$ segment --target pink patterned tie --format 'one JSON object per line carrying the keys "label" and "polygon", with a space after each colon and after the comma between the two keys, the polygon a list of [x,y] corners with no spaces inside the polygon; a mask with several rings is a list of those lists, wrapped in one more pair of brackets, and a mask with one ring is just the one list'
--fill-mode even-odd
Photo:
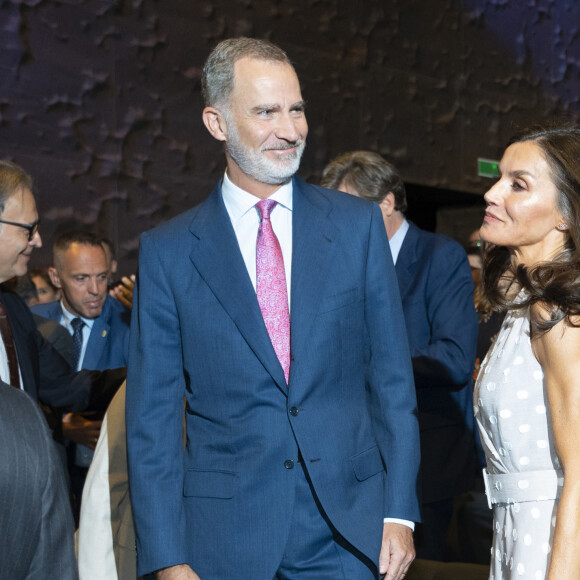
{"label": "pink patterned tie", "polygon": [[290,364],[290,323],[287,288],[283,257],[279,242],[272,228],[270,220],[270,214],[277,202],[269,199],[265,199],[255,204],[260,214],[260,224],[257,239],[256,264],[256,275],[257,297],[267,330],[277,356],[283,368],[287,384],[288,383]]}

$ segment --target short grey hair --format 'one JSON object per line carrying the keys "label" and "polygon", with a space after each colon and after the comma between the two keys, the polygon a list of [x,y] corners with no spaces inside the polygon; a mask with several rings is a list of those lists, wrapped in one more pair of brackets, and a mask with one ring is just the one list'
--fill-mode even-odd
{"label": "short grey hair", "polygon": [[243,58],[254,58],[259,60],[270,61],[292,65],[286,53],[276,45],[266,40],[243,37],[225,39],[215,47],[207,59],[202,72],[202,95],[206,106],[218,107],[227,105],[234,86],[234,67],[236,62]]}
{"label": "short grey hair", "polygon": [[22,190],[30,190],[32,193],[33,185],[33,181],[32,177],[16,164],[9,161],[0,160],[0,216],[4,212],[6,201],[14,194]]}

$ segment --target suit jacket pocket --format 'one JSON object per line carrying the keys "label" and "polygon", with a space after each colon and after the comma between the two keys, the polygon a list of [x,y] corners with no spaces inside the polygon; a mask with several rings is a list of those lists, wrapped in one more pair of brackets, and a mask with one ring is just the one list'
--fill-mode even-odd
{"label": "suit jacket pocket", "polygon": [[184,496],[188,497],[200,497],[228,499],[233,497],[238,483],[238,477],[237,473],[223,470],[208,470],[190,469],[186,471],[184,485]]}
{"label": "suit jacket pocket", "polygon": [[351,461],[355,475],[358,481],[363,481],[385,470],[379,450],[377,446],[375,446],[351,457]]}
{"label": "suit jacket pocket", "polygon": [[356,301],[360,300],[360,292],[358,287],[356,288],[352,288],[343,292],[325,297],[321,301],[319,311],[321,314],[327,312],[341,308]]}

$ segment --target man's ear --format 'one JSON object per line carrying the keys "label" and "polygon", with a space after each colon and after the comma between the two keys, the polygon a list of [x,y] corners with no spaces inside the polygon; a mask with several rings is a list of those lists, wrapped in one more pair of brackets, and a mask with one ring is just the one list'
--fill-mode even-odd
{"label": "man's ear", "polygon": [[384,216],[389,217],[392,215],[395,210],[395,195],[390,191],[379,205]]}
{"label": "man's ear", "polygon": [[202,113],[202,119],[207,129],[214,138],[219,141],[227,141],[227,127],[223,116],[219,110],[213,107],[205,107]]}
{"label": "man's ear", "polygon": [[48,274],[53,285],[57,288],[62,288],[60,278],[57,271],[55,267],[49,267],[48,270]]}

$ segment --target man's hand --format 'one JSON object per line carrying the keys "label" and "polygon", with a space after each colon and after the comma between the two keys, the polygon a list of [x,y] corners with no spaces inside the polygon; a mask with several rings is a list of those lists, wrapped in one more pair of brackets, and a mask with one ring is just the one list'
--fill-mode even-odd
{"label": "man's hand", "polygon": [[135,276],[133,273],[130,277],[122,276],[121,282],[116,286],[109,291],[109,294],[114,298],[118,299],[122,303],[128,308],[132,308],[133,295],[135,282]]}
{"label": "man's hand", "polygon": [[85,418],[82,414],[74,413],[68,413],[62,420],[63,437],[75,443],[85,445],[94,451],[98,439],[102,423],[102,421],[92,421]]}
{"label": "man's hand", "polygon": [[379,570],[381,575],[384,575],[385,580],[402,580],[415,557],[415,552],[411,528],[407,526],[395,523],[385,523],[383,529],[383,535],[382,546],[379,561]]}
{"label": "man's hand", "polygon": [[156,576],[157,580],[201,580],[199,576],[186,564],[179,565],[173,566],[156,571]]}

